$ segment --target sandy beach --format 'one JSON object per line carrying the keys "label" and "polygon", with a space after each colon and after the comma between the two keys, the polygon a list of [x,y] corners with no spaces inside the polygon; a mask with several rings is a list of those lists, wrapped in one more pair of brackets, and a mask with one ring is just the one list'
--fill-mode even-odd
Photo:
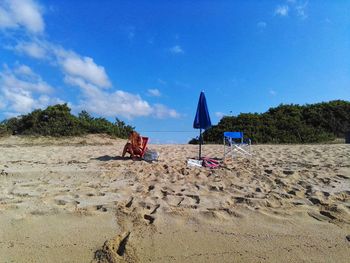
{"label": "sandy beach", "polygon": [[[160,154],[159,162],[134,161],[120,157],[125,140],[113,139],[107,136],[85,136],[87,137],[59,139],[14,137],[0,138],[0,262],[348,262],[350,255],[350,145],[342,144],[318,145],[253,145],[253,157],[229,160],[216,169],[187,167],[186,160],[198,156],[198,145],[153,145],[151,140],[149,148],[157,150]],[[214,158],[222,158],[223,145],[203,145],[203,155]]]}

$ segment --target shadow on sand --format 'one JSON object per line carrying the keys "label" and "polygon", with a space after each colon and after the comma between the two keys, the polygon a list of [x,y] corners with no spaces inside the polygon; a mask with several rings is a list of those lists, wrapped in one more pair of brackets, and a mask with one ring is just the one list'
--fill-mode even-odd
{"label": "shadow on sand", "polygon": [[91,158],[91,160],[107,161],[116,160],[128,160],[131,158],[127,157],[115,156],[103,155],[105,156],[101,156],[96,158]]}
{"label": "shadow on sand", "polygon": [[[96,158],[91,158],[91,160],[105,161],[118,160],[131,160],[131,157],[114,156],[104,155],[105,156],[101,156]],[[134,161],[141,161],[141,158],[135,158],[137,159],[133,160]]]}

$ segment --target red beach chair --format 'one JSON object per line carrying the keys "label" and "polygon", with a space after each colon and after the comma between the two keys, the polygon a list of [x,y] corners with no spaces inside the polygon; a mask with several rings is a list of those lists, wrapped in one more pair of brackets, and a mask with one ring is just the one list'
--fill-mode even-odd
{"label": "red beach chair", "polygon": [[142,137],[142,149],[141,156],[139,157],[143,158],[145,153],[147,149],[147,145],[149,138],[147,137]]}

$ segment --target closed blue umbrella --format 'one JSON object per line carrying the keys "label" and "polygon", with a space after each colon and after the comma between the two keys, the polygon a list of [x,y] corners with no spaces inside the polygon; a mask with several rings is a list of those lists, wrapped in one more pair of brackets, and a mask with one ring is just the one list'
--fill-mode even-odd
{"label": "closed blue umbrella", "polygon": [[199,159],[201,159],[201,154],[202,136],[202,129],[206,129],[210,127],[211,127],[211,122],[209,114],[205,96],[203,91],[202,91],[199,98],[196,115],[194,120],[193,127],[197,129],[200,129],[199,144]]}

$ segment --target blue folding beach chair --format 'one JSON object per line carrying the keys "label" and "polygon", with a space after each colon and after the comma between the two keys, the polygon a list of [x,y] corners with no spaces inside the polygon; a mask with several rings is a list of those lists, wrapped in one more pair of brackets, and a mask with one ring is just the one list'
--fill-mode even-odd
{"label": "blue folding beach chair", "polygon": [[223,140],[224,146],[224,160],[228,156],[234,158],[234,157],[239,155],[244,156],[252,156],[251,149],[251,140],[249,139],[244,139],[244,135],[243,132],[224,132],[224,136]]}

